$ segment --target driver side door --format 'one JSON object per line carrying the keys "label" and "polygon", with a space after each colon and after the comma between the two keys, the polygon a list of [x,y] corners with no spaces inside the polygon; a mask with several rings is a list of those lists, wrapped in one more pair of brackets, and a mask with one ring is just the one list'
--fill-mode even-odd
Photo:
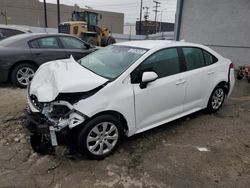
{"label": "driver side door", "polygon": [[[179,57],[177,48],[169,48],[158,51],[145,60],[131,75],[135,99],[135,107],[136,125],[139,133],[148,129],[162,124],[173,119],[179,115],[183,112],[183,105],[185,94],[185,80],[182,78],[184,74],[182,65]],[[156,80],[147,84],[146,88],[141,89],[140,85],[142,74],[147,71],[151,71],[155,72],[159,76]]]}

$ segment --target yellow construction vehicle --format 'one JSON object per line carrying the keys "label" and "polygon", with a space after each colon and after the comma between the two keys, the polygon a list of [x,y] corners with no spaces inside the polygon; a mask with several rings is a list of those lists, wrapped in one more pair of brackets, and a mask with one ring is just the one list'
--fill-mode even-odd
{"label": "yellow construction vehicle", "polygon": [[63,33],[70,34],[74,36],[78,37],[90,44],[96,46],[106,46],[112,44],[116,42],[114,38],[110,35],[110,31],[106,28],[98,26],[98,13],[87,11],[77,12],[79,11],[73,11],[71,21],[67,22],[60,23],[59,26],[59,33]]}

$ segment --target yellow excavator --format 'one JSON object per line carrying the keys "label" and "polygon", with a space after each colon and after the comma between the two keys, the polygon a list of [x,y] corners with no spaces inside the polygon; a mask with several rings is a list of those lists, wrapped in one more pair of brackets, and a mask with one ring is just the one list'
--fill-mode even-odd
{"label": "yellow excavator", "polygon": [[58,29],[59,27],[59,33],[63,33],[70,34],[74,36],[78,37],[90,44],[96,46],[106,46],[112,44],[116,42],[114,38],[110,35],[110,31],[107,28],[98,26],[98,13],[87,11],[83,11],[79,12],[77,11],[73,11],[71,21],[67,22],[60,23]]}

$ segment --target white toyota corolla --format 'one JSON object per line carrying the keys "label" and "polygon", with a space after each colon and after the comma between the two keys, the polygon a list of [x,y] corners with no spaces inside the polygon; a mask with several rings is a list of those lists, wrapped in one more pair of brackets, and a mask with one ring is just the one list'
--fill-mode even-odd
{"label": "white toyota corolla", "polygon": [[234,85],[234,68],[232,62],[205,46],[191,43],[170,41],[155,41],[135,41],[115,44],[99,50],[85,57],[76,63],[73,58],[49,62],[42,65],[37,71],[28,89],[28,104],[27,113],[30,121],[28,127],[32,134],[31,139],[31,144],[34,150],[39,153],[48,153],[53,151],[54,146],[61,144],[67,144],[70,148],[96,159],[104,158],[114,151],[123,136],[131,136],[205,108],[210,112],[216,112],[222,105],[226,96],[230,95]]}

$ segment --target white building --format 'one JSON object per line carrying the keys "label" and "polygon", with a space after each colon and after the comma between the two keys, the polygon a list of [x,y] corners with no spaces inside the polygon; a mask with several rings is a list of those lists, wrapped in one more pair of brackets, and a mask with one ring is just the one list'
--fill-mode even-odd
{"label": "white building", "polygon": [[192,42],[201,43],[209,46],[224,56],[231,59],[234,63],[237,66],[246,64],[250,64],[250,0],[178,0],[177,5],[177,9],[175,33],[175,39],[178,40],[184,39],[185,41]]}

